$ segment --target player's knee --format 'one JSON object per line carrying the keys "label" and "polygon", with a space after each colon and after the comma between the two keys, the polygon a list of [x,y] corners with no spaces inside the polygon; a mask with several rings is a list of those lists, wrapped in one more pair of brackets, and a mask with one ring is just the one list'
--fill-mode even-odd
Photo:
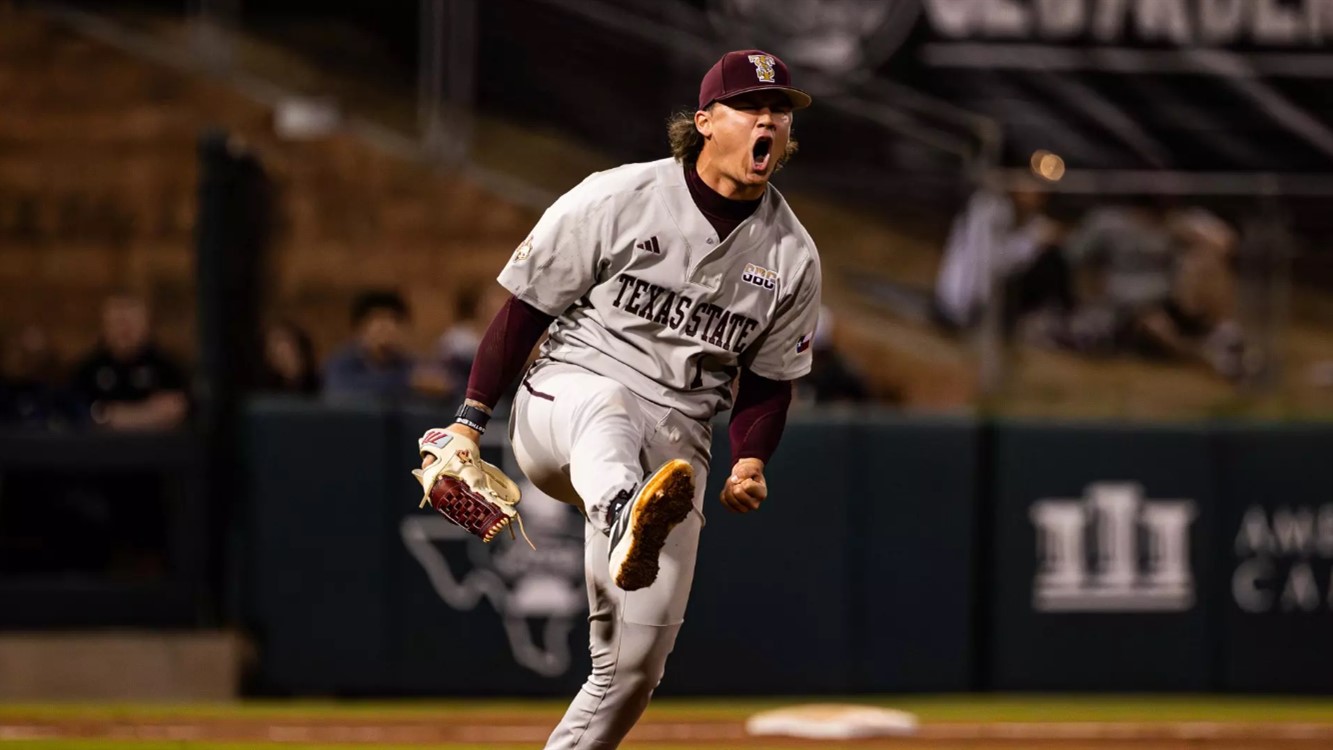
{"label": "player's knee", "polygon": [[648,695],[658,686],[665,672],[665,660],[655,653],[622,652],[614,659],[594,660],[593,668],[586,685],[602,692],[615,688],[616,692],[623,693]]}
{"label": "player's knee", "polygon": [[628,694],[637,696],[646,701],[660,683],[663,676],[663,670],[657,668],[656,670],[636,671],[627,672],[620,680],[624,691]]}
{"label": "player's knee", "polygon": [[660,682],[665,672],[665,660],[651,653],[631,655],[627,658],[622,658],[617,666],[615,678],[618,687],[628,693],[648,697]]}

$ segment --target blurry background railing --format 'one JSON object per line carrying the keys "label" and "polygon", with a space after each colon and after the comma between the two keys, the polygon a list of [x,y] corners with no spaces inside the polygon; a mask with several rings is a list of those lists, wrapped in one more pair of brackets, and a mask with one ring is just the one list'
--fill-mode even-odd
{"label": "blurry background railing", "polygon": [[[594,169],[664,154],[663,119],[693,101],[700,72],[725,48],[764,44],[787,56],[821,104],[800,116],[796,133],[804,150],[780,178],[821,245],[830,280],[827,302],[831,337],[877,398],[911,409],[1109,417],[1301,416],[1326,409],[1331,343],[1323,340],[1327,224],[1320,209],[1330,131],[1309,82],[1318,79],[1319,53],[1285,57],[1238,49],[1157,49],[1121,28],[1123,46],[1078,50],[1019,32],[963,10],[945,12],[932,3],[887,3],[875,7],[783,5],[783,12],[754,16],[746,4],[690,0],[614,3],[597,0],[432,0],[387,6],[353,2],[317,14],[298,0],[258,3],[210,2],[69,3],[166,45],[190,62],[267,92],[281,133],[312,136],[340,123],[399,154],[458,171],[534,211]],[[973,246],[970,266],[1011,306],[978,304],[963,317],[940,310],[949,250],[976,244],[949,234],[984,181],[989,190],[1014,188],[1017,179],[1050,196],[1036,212],[1054,221],[1048,246],[1064,255],[1067,291],[1029,283],[1009,262]],[[1156,325],[1085,288],[1107,280],[1107,268],[1069,257],[1065,242],[1085,219],[1119,222],[1123,205],[1154,206],[1168,233],[1156,283],[1192,298],[1183,314],[1170,296],[1164,343],[1133,329]],[[1206,224],[1230,236],[1216,258],[1180,237]],[[1215,310],[1200,313],[1196,297],[1211,295]],[[969,277],[973,297],[991,297]],[[1265,240],[1247,238],[1262,225]]]}
{"label": "blurry background railing", "polygon": [[[47,494],[49,454],[136,454],[119,471],[190,477],[201,460],[207,486],[172,484],[161,495],[180,499],[182,536],[173,531],[158,566],[158,611],[138,600],[107,612],[140,613],[144,622],[236,623],[250,615],[241,585],[250,518],[235,516],[235,497],[253,500],[247,485],[258,442],[238,417],[257,391],[297,392],[286,450],[352,400],[367,424],[396,419],[398,404],[417,401],[433,416],[456,401],[475,343],[499,297],[492,278],[550,200],[589,172],[666,153],[666,118],[693,106],[700,75],[724,49],[756,44],[788,60],[819,105],[796,116],[801,152],[775,181],[819,243],[826,276],[815,373],[799,385],[797,406],[815,433],[832,435],[826,448],[867,435],[883,437],[878,424],[851,422],[838,415],[870,403],[910,420],[960,414],[958,461],[991,467],[1000,432],[1039,455],[1063,428],[1016,424],[1010,418],[1204,422],[1221,418],[1324,420],[1333,415],[1333,255],[1326,207],[1333,183],[1325,99],[1318,83],[1328,66],[1322,42],[1299,52],[1175,35],[1138,39],[1157,19],[1057,38],[1042,37],[1050,21],[996,27],[986,2],[427,0],[333,5],[294,1],[0,3],[0,339],[7,351],[0,411],[21,433],[5,433],[0,512],[29,489]],[[186,373],[163,390],[189,397],[164,436],[128,439],[84,393],[67,405],[46,388],[84,370],[83,389],[98,390],[99,370],[83,366],[120,320],[153,310],[147,329],[164,359]],[[977,528],[998,533],[1013,563],[1015,612],[1027,605],[1028,504],[1049,493],[1080,493],[1099,473],[1024,479],[995,514],[988,478],[949,497],[976,502]],[[337,388],[335,366],[367,345],[363,312],[392,320],[391,351],[406,363],[392,393],[348,393]],[[1115,443],[1119,477],[1149,482],[1147,492],[1177,492],[1205,504],[1224,469],[1199,469],[1179,488],[1156,488],[1172,467],[1136,476],[1135,438]],[[1225,427],[1175,426],[1192,461],[1233,437]],[[953,540],[989,565],[985,539]],[[294,529],[304,522],[297,499],[279,508]],[[385,476],[403,480],[396,459],[376,453]],[[6,551],[31,538],[0,529]],[[1055,4],[1005,4],[1034,14]]]}

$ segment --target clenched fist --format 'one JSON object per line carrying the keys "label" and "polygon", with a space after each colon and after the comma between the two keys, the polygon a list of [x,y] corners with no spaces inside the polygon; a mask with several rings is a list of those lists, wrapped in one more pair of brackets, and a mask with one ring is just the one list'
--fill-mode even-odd
{"label": "clenched fist", "polygon": [[733,512],[744,513],[758,509],[760,505],[767,495],[767,486],[763,474],[764,462],[756,458],[742,458],[735,463],[731,474],[726,481],[720,498],[723,505]]}

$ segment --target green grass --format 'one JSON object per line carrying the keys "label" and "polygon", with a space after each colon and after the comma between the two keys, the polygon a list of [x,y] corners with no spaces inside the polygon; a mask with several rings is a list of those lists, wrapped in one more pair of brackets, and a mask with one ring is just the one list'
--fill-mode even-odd
{"label": "green grass", "polygon": [[[84,740],[41,740],[37,741],[6,741],[1,745],[8,750],[264,750],[432,750],[533,750],[533,744],[420,744],[408,745],[354,744],[309,744],[253,742],[247,743],[213,742]],[[627,743],[624,748],[638,750],[731,750],[724,744],[698,744],[688,745],[645,743]],[[746,743],[745,750],[791,750],[790,745],[767,747]],[[830,745],[827,750],[840,750],[838,745]]]}
{"label": "green grass", "polygon": [[[533,750],[531,745],[464,745],[458,744],[428,745],[308,744],[250,742],[246,743],[223,742],[137,741],[98,740],[39,740],[29,741],[3,742],[3,746],[8,750],[22,748],[26,750],[263,750],[276,750],[296,747],[300,750],[379,750],[427,750],[432,747],[450,750]],[[673,749],[654,745],[651,750],[700,750],[699,746]],[[746,750],[762,750],[754,747]]]}
{"label": "green grass", "polygon": [[[1333,698],[1199,696],[1035,695],[990,695],[968,696],[945,695],[941,696],[881,696],[863,697],[664,699],[655,702],[649,710],[650,718],[667,719],[691,717],[722,720],[740,720],[757,711],[801,703],[844,702],[892,707],[914,712],[924,721],[977,722],[1014,721],[1288,721],[1333,722]],[[476,714],[558,718],[567,702],[547,700],[401,701],[252,701],[234,704],[179,705],[124,704],[80,704],[0,705],[0,719],[167,720],[218,719],[352,720],[457,719]]]}

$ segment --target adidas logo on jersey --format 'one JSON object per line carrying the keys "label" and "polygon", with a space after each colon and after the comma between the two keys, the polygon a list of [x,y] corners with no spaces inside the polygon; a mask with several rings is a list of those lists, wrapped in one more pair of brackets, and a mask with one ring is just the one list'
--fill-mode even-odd
{"label": "adidas logo on jersey", "polygon": [[660,255],[662,251],[655,235],[646,240],[635,244],[635,248]]}
{"label": "adidas logo on jersey", "polygon": [[770,291],[774,290],[779,277],[775,272],[753,264],[747,264],[742,275],[742,280]]}

